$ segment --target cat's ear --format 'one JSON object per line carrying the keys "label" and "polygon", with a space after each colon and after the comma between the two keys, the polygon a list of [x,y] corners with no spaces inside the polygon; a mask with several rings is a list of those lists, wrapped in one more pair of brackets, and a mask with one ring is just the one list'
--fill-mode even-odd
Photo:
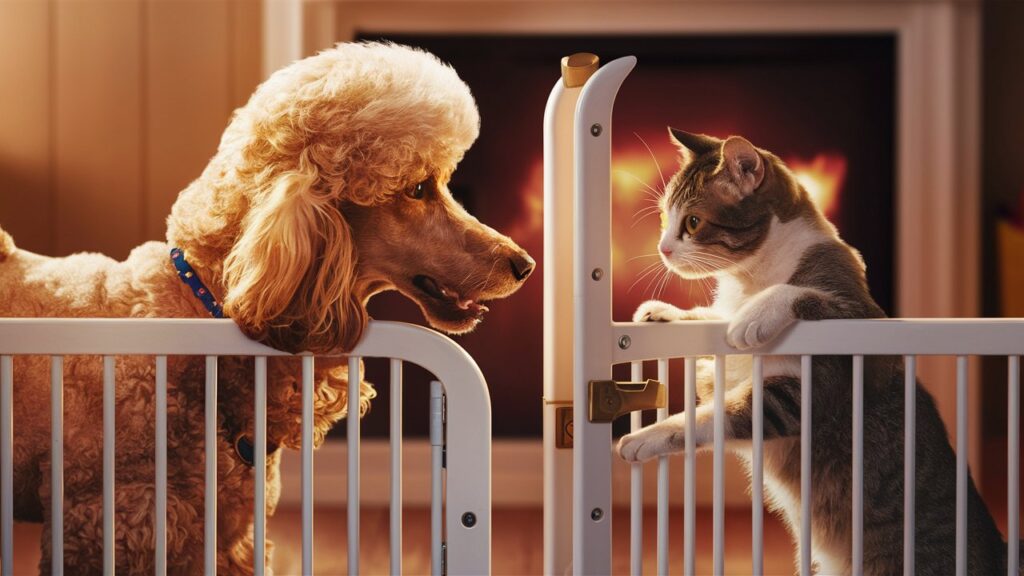
{"label": "cat's ear", "polygon": [[687,163],[697,156],[700,156],[706,153],[716,151],[721,145],[721,141],[710,136],[694,134],[670,127],[668,127],[669,135],[671,140],[679,149],[683,157],[683,164]]}
{"label": "cat's ear", "polygon": [[728,173],[738,188],[741,197],[746,197],[759,187],[764,177],[765,169],[763,158],[753,145],[743,137],[737,136],[731,136],[721,144],[721,158],[722,166]]}

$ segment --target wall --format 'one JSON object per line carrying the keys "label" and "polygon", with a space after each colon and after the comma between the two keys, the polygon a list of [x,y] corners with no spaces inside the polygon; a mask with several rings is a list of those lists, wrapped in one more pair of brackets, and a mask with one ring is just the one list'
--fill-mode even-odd
{"label": "wall", "polygon": [[164,238],[166,216],[178,192],[200,172],[214,151],[232,110],[244,102],[261,78],[261,3],[254,0],[8,0],[0,3],[0,174],[0,225],[13,235],[19,247],[49,255],[63,255],[83,250],[100,251],[121,260],[139,242]]}

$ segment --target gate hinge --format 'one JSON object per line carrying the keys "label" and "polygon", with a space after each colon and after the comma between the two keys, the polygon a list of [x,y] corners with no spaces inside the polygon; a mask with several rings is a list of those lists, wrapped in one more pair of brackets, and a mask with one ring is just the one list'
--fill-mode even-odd
{"label": "gate hinge", "polygon": [[573,448],[573,407],[571,404],[567,406],[560,406],[555,409],[555,424],[556,428],[555,443],[557,449],[569,449]]}
{"label": "gate hinge", "polygon": [[622,415],[636,411],[667,407],[667,397],[664,385],[656,380],[649,379],[645,382],[618,382],[611,380],[593,380],[589,382],[589,421],[596,423],[608,423]]}

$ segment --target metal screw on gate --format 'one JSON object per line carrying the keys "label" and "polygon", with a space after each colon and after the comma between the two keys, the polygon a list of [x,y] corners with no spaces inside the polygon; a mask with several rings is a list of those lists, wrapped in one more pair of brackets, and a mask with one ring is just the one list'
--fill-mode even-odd
{"label": "metal screw on gate", "polygon": [[602,127],[600,124],[596,123],[591,126],[590,130],[591,134],[595,137],[599,136],[602,132]]}
{"label": "metal screw on gate", "polygon": [[593,280],[598,281],[602,279],[603,277],[603,270],[600,268],[595,268],[592,272],[591,276]]}
{"label": "metal screw on gate", "polygon": [[603,517],[603,510],[600,508],[594,508],[591,512],[591,519],[596,522],[601,520]]}
{"label": "metal screw on gate", "polygon": [[618,341],[619,348],[624,350],[629,348],[631,344],[631,338],[627,335],[622,335]]}
{"label": "metal screw on gate", "polygon": [[463,526],[467,528],[471,528],[475,526],[477,519],[474,513],[470,512],[467,512],[462,515],[461,520]]}

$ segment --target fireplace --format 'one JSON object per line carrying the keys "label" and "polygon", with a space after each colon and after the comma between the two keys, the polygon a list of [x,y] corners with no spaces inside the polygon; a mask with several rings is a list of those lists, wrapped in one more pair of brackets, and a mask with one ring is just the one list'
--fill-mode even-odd
{"label": "fireplace", "polygon": [[[518,190],[540,190],[540,166],[524,163],[535,150],[539,159],[543,99],[558,76],[557,57],[577,51],[597,51],[605,62],[621,54],[638,54],[638,67],[621,91],[614,121],[617,171],[614,195],[626,208],[616,207],[614,239],[631,245],[615,258],[615,317],[623,320],[655,288],[642,282],[628,290],[647,264],[638,256],[652,252],[657,222],[654,215],[633,226],[633,213],[644,206],[637,180],[661,185],[653,161],[634,131],[648,144],[666,174],[675,167],[674,152],[664,136],[664,124],[715,134],[741,133],[783,157],[813,185],[837,195],[829,214],[847,241],[862,250],[869,267],[872,292],[888,313],[907,317],[976,316],[978,311],[979,183],[978,84],[979,14],[976,5],[947,0],[926,3],[795,0],[766,0],[755,4],[697,0],[675,2],[610,0],[604,2],[485,0],[448,1],[296,0],[269,4],[264,18],[288,25],[270,28],[264,59],[266,71],[341,40],[384,38],[420,44],[450,60],[475,91],[483,118],[481,138],[456,173],[455,192],[481,219],[509,233],[537,258],[543,250],[530,229],[539,226],[543,206]],[[538,433],[542,336],[540,328],[540,278],[535,278],[508,301],[496,303],[481,329],[460,341],[480,362],[492,390],[495,436],[533,436]],[[717,92],[695,90],[685,79],[679,97],[691,106],[674,106],[668,96],[641,83],[685,66],[691,74],[711,84],[714,73],[745,66],[761,73],[760,91],[786,93],[780,69],[760,69],[749,60],[782,62],[807,73],[825,53],[849,65],[843,79],[820,69],[816,82],[802,81],[789,93],[801,103],[756,119],[756,106],[738,110],[743,90],[712,83]],[[486,87],[475,87],[473,78],[495,71],[492,64],[456,54],[458,44],[475,38],[487,41],[492,56],[505,54],[534,71],[528,80],[501,73],[495,81],[513,106],[496,108]],[[936,397],[942,415],[951,423],[955,405],[951,362],[921,358],[918,373]],[[414,306],[395,295],[383,295],[371,305],[375,317],[422,321]],[[979,389],[971,386],[971,466],[979,471]],[[707,296],[699,289],[673,280],[661,297],[686,304]],[[858,95],[845,94],[845,107],[829,105],[838,85],[860,77]],[[657,56],[659,46],[687,45],[693,58],[680,62]],[[492,137],[504,142],[527,142],[521,150],[498,146],[489,153],[485,142]],[[369,433],[383,433],[387,418],[368,418],[365,423]],[[825,120],[845,129],[849,136],[816,131]],[[691,104],[711,99],[720,115],[707,115]],[[426,423],[414,423],[410,409],[408,433],[426,432]],[[507,460],[495,452],[496,483]],[[474,181],[487,183],[481,194],[470,188]],[[378,371],[375,382],[386,382],[385,371]]]}
{"label": "fireplace", "polygon": [[[618,96],[613,137],[613,302],[615,319],[627,322],[640,302],[655,296],[685,307],[707,303],[713,282],[684,281],[666,273],[655,252],[659,231],[659,214],[653,200],[677,166],[677,152],[668,139],[666,125],[719,136],[741,134],[779,155],[793,170],[848,242],[861,251],[869,267],[872,293],[884,309],[894,313],[894,242],[895,42],[892,35],[772,36],[511,36],[361,34],[360,39],[387,40],[425,48],[453,66],[474,92],[482,117],[481,135],[455,174],[450,185],[454,195],[481,220],[506,233],[538,259],[538,276],[559,263],[543,262],[543,202],[541,122],[547,94],[556,78],[559,57],[585,48],[608,60],[631,52],[640,62]],[[496,436],[540,436],[535,399],[541,395],[541,278],[536,277],[508,301],[495,303],[485,322],[473,336],[462,340],[488,377],[494,401]],[[385,295],[370,304],[374,318],[419,321],[419,313],[396,295]]]}

